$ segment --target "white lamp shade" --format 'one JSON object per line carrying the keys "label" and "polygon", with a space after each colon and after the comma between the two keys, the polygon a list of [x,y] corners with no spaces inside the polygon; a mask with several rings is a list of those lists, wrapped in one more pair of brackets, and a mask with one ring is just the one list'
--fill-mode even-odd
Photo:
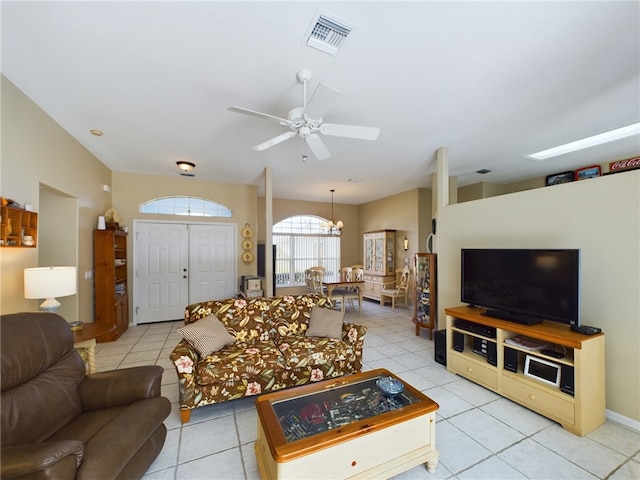
{"label": "white lamp shade", "polygon": [[42,267],[28,268],[24,270],[24,297],[30,299],[35,299],[61,297],[75,294],[77,290],[77,282],[76,267],[70,266],[64,266],[62,267]]}

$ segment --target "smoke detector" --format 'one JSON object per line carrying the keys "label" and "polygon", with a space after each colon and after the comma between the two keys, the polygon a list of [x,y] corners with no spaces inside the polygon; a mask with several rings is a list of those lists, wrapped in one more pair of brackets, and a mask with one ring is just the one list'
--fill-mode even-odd
{"label": "smoke detector", "polygon": [[304,43],[311,47],[315,48],[335,56],[340,48],[346,40],[353,27],[347,24],[342,20],[335,17],[332,17],[323,12],[317,12],[310,24],[304,38]]}

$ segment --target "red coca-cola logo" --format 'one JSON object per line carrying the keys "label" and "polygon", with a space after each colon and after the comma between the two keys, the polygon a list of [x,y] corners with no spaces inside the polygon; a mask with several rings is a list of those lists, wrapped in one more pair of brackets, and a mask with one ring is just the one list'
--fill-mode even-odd
{"label": "red coca-cola logo", "polygon": [[609,170],[612,171],[630,168],[640,167],[640,157],[636,157],[623,160],[612,162],[609,165]]}

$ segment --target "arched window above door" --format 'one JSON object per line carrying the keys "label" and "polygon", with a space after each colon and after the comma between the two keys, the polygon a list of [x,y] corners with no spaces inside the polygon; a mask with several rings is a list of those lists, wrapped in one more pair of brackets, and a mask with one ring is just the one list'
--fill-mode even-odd
{"label": "arched window above door", "polygon": [[220,203],[202,197],[182,196],[159,197],[140,204],[139,213],[168,215],[191,216],[207,217],[232,218],[232,210],[228,207]]}

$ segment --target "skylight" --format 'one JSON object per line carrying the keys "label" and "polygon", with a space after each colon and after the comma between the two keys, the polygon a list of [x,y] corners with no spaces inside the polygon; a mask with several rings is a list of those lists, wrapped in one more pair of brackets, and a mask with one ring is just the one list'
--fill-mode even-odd
{"label": "skylight", "polygon": [[640,123],[636,123],[631,125],[579,140],[525,156],[527,158],[538,161],[595,146],[624,138],[634,135],[640,135]]}

